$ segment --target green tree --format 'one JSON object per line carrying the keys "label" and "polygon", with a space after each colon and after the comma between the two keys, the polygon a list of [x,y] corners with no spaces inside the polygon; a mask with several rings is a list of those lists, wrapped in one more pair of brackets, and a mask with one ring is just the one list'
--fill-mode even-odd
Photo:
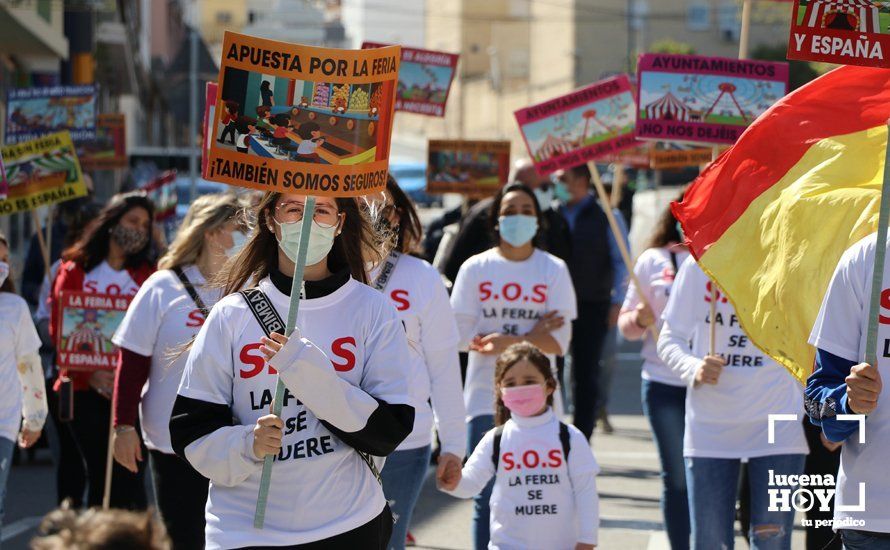
{"label": "green tree", "polygon": [[652,53],[673,54],[693,55],[696,53],[695,49],[692,45],[669,38],[665,38],[657,41],[651,44],[648,51]]}
{"label": "green tree", "polygon": [[787,61],[789,64],[789,89],[793,90],[807,83],[816,78],[834,66],[823,63],[813,63],[804,61],[788,60],[786,58],[787,45],[783,43],[774,45],[759,45],[752,50],[751,54],[751,58],[760,60],[771,61]]}

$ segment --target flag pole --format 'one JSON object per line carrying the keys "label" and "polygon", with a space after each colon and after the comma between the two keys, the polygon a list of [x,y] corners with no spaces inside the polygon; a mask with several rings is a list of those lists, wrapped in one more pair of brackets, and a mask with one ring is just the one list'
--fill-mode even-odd
{"label": "flag pole", "polygon": [[[623,260],[628,271],[629,277],[639,291],[638,294],[643,305],[651,310],[653,310],[647,298],[642,292],[642,287],[634,271],[634,266],[625,242],[624,237],[618,225],[611,207],[609,194],[607,194],[595,163],[590,160],[587,164],[589,170],[601,204],[608,221]],[[651,332],[654,339],[657,343],[659,332],[654,323],[648,327]]]}
{"label": "flag pole", "polygon": [[[316,197],[307,195],[301,227],[301,235],[291,290],[285,336],[290,337],[295,328],[301,293],[311,227],[316,205]],[[272,473],[273,455],[265,455],[254,517],[254,527],[261,530],[264,525],[265,514]],[[276,384],[275,396],[272,405],[272,414],[280,417],[282,409],[286,387],[278,376]]]}
{"label": "flag pole", "polygon": [[39,216],[35,208],[31,210],[34,231],[37,237],[38,243],[45,266],[45,273],[49,273],[50,265],[50,253],[44,236]]}
{"label": "flag pole", "polygon": [[749,41],[751,18],[752,4],[752,0],[743,0],[742,4],[740,36],[739,43],[739,59],[747,59],[749,56]]}
{"label": "flag pole", "polygon": [[[888,230],[888,221],[890,221],[890,140],[885,155],[885,162],[880,203],[874,264],[872,272],[872,283],[867,331],[866,350],[865,359],[868,364],[877,367],[877,342],[878,324],[881,306],[880,306]],[[890,133],[890,121],[888,121],[888,133]]]}
{"label": "flag pole", "polygon": [[[716,337],[716,325],[715,320],[716,314],[717,292],[716,288],[717,286],[715,281],[711,280],[710,282],[711,290],[710,288],[709,335],[708,354],[713,357],[716,353],[715,345]],[[719,155],[719,149],[716,145],[711,148],[711,162],[713,163]]]}
{"label": "flag pole", "polygon": [[[113,449],[115,437],[114,426],[114,413],[112,409],[110,416],[109,425],[108,442],[106,454],[106,462],[104,486],[103,490],[102,509],[107,511],[110,507],[110,501],[112,482],[112,478],[114,458],[114,451]],[[112,404],[113,407],[113,399]]]}

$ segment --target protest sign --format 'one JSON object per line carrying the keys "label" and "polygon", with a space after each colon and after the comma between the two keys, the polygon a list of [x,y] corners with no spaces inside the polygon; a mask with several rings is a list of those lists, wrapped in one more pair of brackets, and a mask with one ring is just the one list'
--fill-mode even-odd
{"label": "protest sign", "polygon": [[105,170],[119,168],[125,168],[129,165],[126,150],[126,130],[124,114],[119,113],[115,114],[98,114],[95,140],[78,143],[78,156],[83,170]]}
{"label": "protest sign", "polygon": [[708,164],[713,160],[714,153],[713,148],[672,148],[668,149],[652,149],[650,155],[650,168],[659,170],[666,169],[672,169],[703,165]]}
{"label": "protest sign", "polygon": [[648,169],[650,166],[650,143],[643,143],[643,144],[603,156],[598,159],[599,162],[614,164],[619,164],[627,167],[639,169]]}
{"label": "protest sign", "polygon": [[227,32],[223,42],[217,106],[211,129],[207,179],[260,190],[331,196],[356,196],[382,190],[386,184],[394,102],[400,56],[398,46],[364,50],[340,50],[296,45]]}
{"label": "protest sign", "polygon": [[637,138],[644,139],[698,143],[732,144],[757,117],[787,93],[788,77],[788,63],[755,61],[710,57],[650,53],[641,55],[638,64],[639,110],[637,114]]}
{"label": "protest sign", "polygon": [[5,131],[5,144],[9,145],[33,139],[50,133],[67,130],[71,133],[71,138],[76,142],[96,139],[96,87],[90,84],[80,86],[59,86],[32,88],[9,89],[7,100],[7,112]]}
{"label": "protest sign", "polygon": [[155,221],[159,222],[163,222],[175,217],[178,196],[175,184],[177,173],[175,170],[169,170],[148,182],[143,188],[155,206]]}
{"label": "protest sign", "polygon": [[47,135],[37,139],[3,147],[0,152],[4,162],[8,187],[7,199],[0,202],[0,216],[34,209],[40,206],[61,202],[83,196],[87,193],[81,170],[69,132],[65,131]]}
{"label": "protest sign", "polygon": [[537,171],[541,175],[578,165],[638,144],[634,137],[635,104],[630,82],[626,76],[620,75],[593,84],[557,98],[521,109],[514,113],[530,155]]}
{"label": "protest sign", "polygon": [[[440,117],[444,116],[446,103],[455,72],[459,56],[456,54],[415,48],[401,47],[401,59],[395,105],[395,110]],[[388,45],[380,43],[364,42],[362,48],[380,48]]]}
{"label": "protest sign", "polygon": [[205,89],[205,108],[202,128],[203,132],[201,166],[202,176],[206,180],[207,176],[208,157],[211,142],[214,136],[211,127],[212,121],[215,120],[215,109],[217,101],[218,87],[217,83],[213,82],[207,82]]}
{"label": "protest sign", "polygon": [[113,335],[123,319],[132,297],[126,296],[63,291],[60,295],[61,327],[57,339],[57,364],[60,368],[74,370],[112,370],[116,366],[118,348],[112,342]]}
{"label": "protest sign", "polygon": [[890,27],[890,3],[867,0],[794,0],[792,4],[791,25],[787,53],[789,59],[890,68],[887,56],[890,51]]}
{"label": "protest sign", "polygon": [[460,140],[430,140],[428,146],[428,180],[426,192],[434,194],[441,193],[458,193],[473,197],[484,197],[494,195],[508,180],[510,168],[510,141]]}

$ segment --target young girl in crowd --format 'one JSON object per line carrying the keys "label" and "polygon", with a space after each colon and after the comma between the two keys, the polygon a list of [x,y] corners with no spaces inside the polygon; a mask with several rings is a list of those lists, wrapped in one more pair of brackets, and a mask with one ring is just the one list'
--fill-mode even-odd
{"label": "young girl in crowd", "polygon": [[[470,349],[464,396],[469,421],[468,452],[475,448],[485,433],[494,426],[494,374],[496,357],[510,345],[522,341],[529,341],[552,358],[566,353],[571,337],[571,321],[576,315],[575,294],[567,266],[563,261],[535,247],[541,220],[541,212],[534,193],[525,185],[513,183],[502,188],[493,200],[491,217],[499,245],[467,260],[458,272],[451,298],[458,324],[462,349]],[[473,523],[474,543],[476,550],[486,549],[489,538],[489,500],[492,489],[490,484],[476,497]],[[561,407],[557,401],[556,413],[561,414]]]}
{"label": "young girl in crowd", "polygon": [[[663,315],[664,322],[657,347],[658,355],[687,385],[685,416],[684,452],[693,544],[693,549],[733,548],[735,507],[741,461],[746,460],[750,490],[750,543],[753,550],[789,549],[795,511],[770,511],[770,477],[803,473],[807,444],[799,421],[775,422],[771,431],[769,414],[798,415],[804,406],[802,389],[789,372],[755,347],[741,328],[733,306],[719,291],[712,291],[712,283],[691,256],[681,264]],[[712,320],[714,322],[713,353],[709,351]]]}
{"label": "young girl in crowd", "polygon": [[40,341],[25,300],[16,294],[10,271],[8,241],[0,232],[0,526],[4,517],[6,486],[16,440],[22,448],[29,448],[39,439],[47,414],[47,402],[45,394],[43,372],[39,355]]}
{"label": "young girl in crowd", "polygon": [[[212,308],[190,351],[169,426],[173,449],[211,482],[206,510],[206,544],[212,548],[274,547],[295,548],[312,543],[311,548],[386,548],[394,525],[377,475],[381,457],[390,454],[414,428],[414,412],[409,396],[411,356],[402,322],[385,296],[367,285],[366,261],[377,262],[374,230],[354,199],[319,197],[308,242],[303,292],[294,333],[288,339],[283,336],[299,243],[306,196],[266,193],[258,208],[256,229],[245,247],[227,266],[225,296]],[[256,530],[253,521],[264,456],[275,457],[264,528]],[[287,387],[281,417],[269,414],[278,376]]]}
{"label": "young girl in crowd", "polygon": [[[71,291],[134,297],[139,288],[155,270],[152,256],[151,228],[154,210],[153,204],[143,193],[133,193],[115,195],[102,210],[96,220],[73,246],[65,251],[49,297],[50,333],[55,341],[61,326],[61,292]],[[63,398],[73,397],[73,418],[68,424],[87,470],[88,484],[88,507],[102,505],[107,455],[108,430],[100,427],[109,425],[115,373],[111,371],[100,370],[93,372],[61,372],[55,386],[56,392],[66,392]],[[119,508],[145,508],[146,499],[141,472],[133,473],[116,464],[113,468],[110,505]]]}
{"label": "young girl in crowd", "polygon": [[202,195],[193,203],[168,251],[159,261],[159,270],[143,284],[130,306],[112,341],[122,350],[115,385],[114,413],[115,421],[114,457],[120,464],[135,473],[143,459],[140,440],[135,428],[139,408],[143,440],[148,449],[157,503],[175,548],[191,549],[202,547],[204,542],[204,508],[207,499],[208,481],[174,453],[170,442],[169,420],[187,355],[176,351],[193,339],[210,310],[220,297],[220,289],[208,287],[207,282],[218,273],[228,258],[234,256],[245,242],[247,227],[241,203],[234,194]]}
{"label": "young girl in crowd", "polygon": [[422,239],[422,227],[414,205],[391,176],[387,183],[385,204],[381,216],[397,239],[395,249],[386,260],[371,273],[371,285],[385,294],[398,311],[407,333],[415,375],[411,390],[414,397],[415,419],[413,431],[387,460],[381,473],[385,495],[396,519],[389,548],[404,548],[414,506],[417,500],[430,462],[431,444],[431,430],[434,420],[441,444],[438,472],[442,472],[451,464],[460,467],[466,444],[466,411],[463,401],[457,348],[459,336],[446,289],[438,271],[426,262],[412,255],[418,248]]}
{"label": "young girl in crowd", "polygon": [[[690,523],[682,444],[684,431],[686,391],[686,382],[657,356],[655,333],[661,329],[661,316],[669,297],[679,266],[689,255],[671,210],[667,207],[658,222],[648,248],[639,257],[633,270],[641,287],[631,280],[618,321],[619,330],[627,340],[643,339],[642,358],[642,405],[651,427],[661,462],[663,483],[661,504],[666,530],[673,550],[689,549]],[[642,298],[649,304],[644,305]]]}
{"label": "young girl in crowd", "polygon": [[552,407],[557,384],[548,358],[532,344],[524,342],[509,346],[498,358],[494,378],[497,395],[497,428],[486,433],[463,469],[449,467],[440,479],[442,488],[461,499],[476,495],[495,477],[494,490],[491,497],[490,548],[499,550],[522,549],[589,550],[597,544],[598,522],[598,497],[595,479],[599,469],[586,437],[576,428],[560,422]]}

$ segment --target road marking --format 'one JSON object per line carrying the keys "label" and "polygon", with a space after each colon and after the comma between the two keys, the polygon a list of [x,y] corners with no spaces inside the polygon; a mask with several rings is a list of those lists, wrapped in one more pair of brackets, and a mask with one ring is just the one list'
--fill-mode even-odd
{"label": "road marking", "polygon": [[0,536],[0,542],[4,542],[8,540],[16,537],[38,526],[43,518],[40,516],[35,516],[33,517],[26,517],[3,527],[2,532],[2,536]]}
{"label": "road marking", "polygon": [[594,450],[595,456],[598,460],[603,458],[618,459],[646,459],[657,460],[658,456],[657,452],[645,451],[602,451]]}
{"label": "road marking", "polygon": [[665,532],[661,531],[660,532],[652,533],[650,536],[646,550],[670,550],[670,545],[669,540]]}

